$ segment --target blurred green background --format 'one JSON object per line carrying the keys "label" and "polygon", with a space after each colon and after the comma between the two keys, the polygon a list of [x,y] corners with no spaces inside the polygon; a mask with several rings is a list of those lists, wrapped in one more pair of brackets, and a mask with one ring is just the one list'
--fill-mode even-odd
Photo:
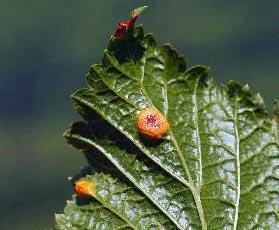
{"label": "blurred green background", "polygon": [[279,10],[279,0],[261,1],[257,0],[235,1],[228,0],[216,1],[179,0],[173,1],[84,0],[80,1],[66,0],[0,0],[0,157],[0,229],[49,229],[53,224],[53,213],[62,212],[66,200],[71,197],[72,189],[66,178],[76,173],[86,163],[81,154],[67,145],[61,134],[71,121],[80,119],[71,106],[70,94],[75,90],[85,85],[84,77],[91,63],[99,63],[108,39],[115,29],[118,21],[127,19],[130,10],[142,5],[150,5],[149,9],[145,11],[140,22],[145,24],[145,30],[154,32],[159,43],[170,42],[182,53],[187,56],[189,64],[207,64],[212,67],[211,73],[221,84],[232,78],[244,83],[248,82],[253,89],[262,93],[270,110],[273,98],[278,97],[279,85]]}

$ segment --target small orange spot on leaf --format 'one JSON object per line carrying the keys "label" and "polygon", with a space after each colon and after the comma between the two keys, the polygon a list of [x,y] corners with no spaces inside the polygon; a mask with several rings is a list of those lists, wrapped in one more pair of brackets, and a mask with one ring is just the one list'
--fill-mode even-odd
{"label": "small orange spot on leaf", "polygon": [[77,196],[82,197],[86,197],[88,198],[97,196],[96,195],[96,183],[92,181],[84,180],[79,180],[81,181],[77,181],[75,185],[75,189]]}

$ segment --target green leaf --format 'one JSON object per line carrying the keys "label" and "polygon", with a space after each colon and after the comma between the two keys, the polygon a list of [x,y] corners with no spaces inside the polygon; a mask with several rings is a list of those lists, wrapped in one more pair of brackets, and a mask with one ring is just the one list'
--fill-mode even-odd
{"label": "green leaf", "polygon": [[[276,229],[279,225],[279,191],[278,100],[275,104],[273,118],[269,118],[262,98],[259,94],[253,95],[247,85],[243,87],[233,81],[219,87],[212,78],[208,78],[208,66],[196,66],[186,69],[186,60],[169,45],[157,46],[155,40],[151,34],[144,35],[142,25],[129,30],[125,37],[119,40],[112,38],[104,54],[102,64],[92,65],[87,77],[88,87],[77,91],[72,96],[76,110],[81,114],[88,123],[75,123],[65,134],[70,144],[84,151],[91,165],[90,157],[101,155],[107,159],[120,174],[113,176],[122,178],[130,187],[159,213],[177,229]],[[137,120],[139,112],[148,107],[156,108],[164,114],[171,127],[169,133],[160,141],[156,142],[142,138],[137,129]],[[145,229],[140,224],[133,229]],[[128,198],[124,196],[119,199],[123,202]],[[111,213],[116,213],[115,209],[109,209]],[[129,216],[119,219],[130,220]]]}
{"label": "green leaf", "polygon": [[77,202],[76,198],[72,201],[68,201],[65,210],[65,214],[56,214],[55,216],[57,227],[57,229],[62,230],[69,230],[90,229],[131,229],[125,222],[116,215],[111,212],[98,202],[93,200],[89,203],[81,205],[76,204]]}
{"label": "green leaf", "polygon": [[[96,186],[91,192],[95,194],[94,197],[96,201],[91,202],[89,205],[82,206],[78,206],[71,202],[69,202],[65,210],[65,215],[57,215],[56,218],[61,230],[67,225],[67,220],[69,219],[72,226],[88,229],[94,228],[97,224],[100,225],[100,229],[109,229],[113,227],[113,229],[173,229],[176,227],[167,219],[147,200],[134,189],[116,179],[104,174],[95,174],[92,176],[87,176],[81,180],[96,184]],[[113,226],[114,222],[120,226]],[[88,215],[88,211],[93,212]],[[97,215],[94,217],[95,211]]]}
{"label": "green leaf", "polygon": [[[126,149],[124,149],[123,144],[116,140],[121,137],[117,136],[115,137],[104,124],[97,124],[94,122],[92,128],[81,122],[73,124],[69,130],[65,132],[64,136],[68,139],[69,143],[85,152],[95,158],[97,154],[92,149],[92,148],[97,150],[107,157],[122,174],[126,177],[161,211],[165,214],[178,226],[182,229],[188,223],[192,223],[193,227],[197,227],[199,226],[197,209],[192,205],[194,202],[189,189],[185,188],[182,184],[171,178],[165,175],[161,174],[160,170],[149,165],[142,159],[138,159],[136,155],[140,154],[138,150],[127,148],[127,143],[125,143]],[[94,120],[96,121],[96,116]]]}

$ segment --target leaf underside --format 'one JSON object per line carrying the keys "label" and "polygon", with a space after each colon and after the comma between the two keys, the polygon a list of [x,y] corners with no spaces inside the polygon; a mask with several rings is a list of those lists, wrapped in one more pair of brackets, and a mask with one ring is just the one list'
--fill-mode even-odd
{"label": "leaf underside", "polygon": [[[87,199],[82,203],[75,199],[67,204],[64,214],[56,215],[57,229],[274,229],[279,228],[279,156],[278,140],[279,102],[275,103],[273,117],[269,118],[260,94],[253,95],[247,85],[243,87],[232,81],[225,85],[217,86],[214,80],[208,77],[208,66],[195,66],[187,69],[185,58],[179,55],[169,44],[158,47],[152,34],[144,35],[142,26],[137,26],[128,31],[122,40],[111,39],[103,57],[102,64],[92,65],[87,76],[88,87],[79,90],[72,95],[75,109],[82,115],[85,121],[73,123],[64,134],[70,144],[84,152],[88,162],[97,172],[84,178],[96,182],[97,193],[95,198]],[[137,130],[137,118],[140,111],[150,107],[157,108],[164,114],[170,125],[170,132],[160,141],[154,142],[141,137]]]}

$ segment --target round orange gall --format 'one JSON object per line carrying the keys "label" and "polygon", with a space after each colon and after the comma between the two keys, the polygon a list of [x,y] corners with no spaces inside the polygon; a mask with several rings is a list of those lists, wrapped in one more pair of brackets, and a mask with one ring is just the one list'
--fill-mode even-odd
{"label": "round orange gall", "polygon": [[139,133],[152,139],[156,139],[156,140],[160,139],[169,131],[170,127],[168,122],[164,116],[159,110],[152,108],[147,108],[140,112],[138,119],[138,129]]}

